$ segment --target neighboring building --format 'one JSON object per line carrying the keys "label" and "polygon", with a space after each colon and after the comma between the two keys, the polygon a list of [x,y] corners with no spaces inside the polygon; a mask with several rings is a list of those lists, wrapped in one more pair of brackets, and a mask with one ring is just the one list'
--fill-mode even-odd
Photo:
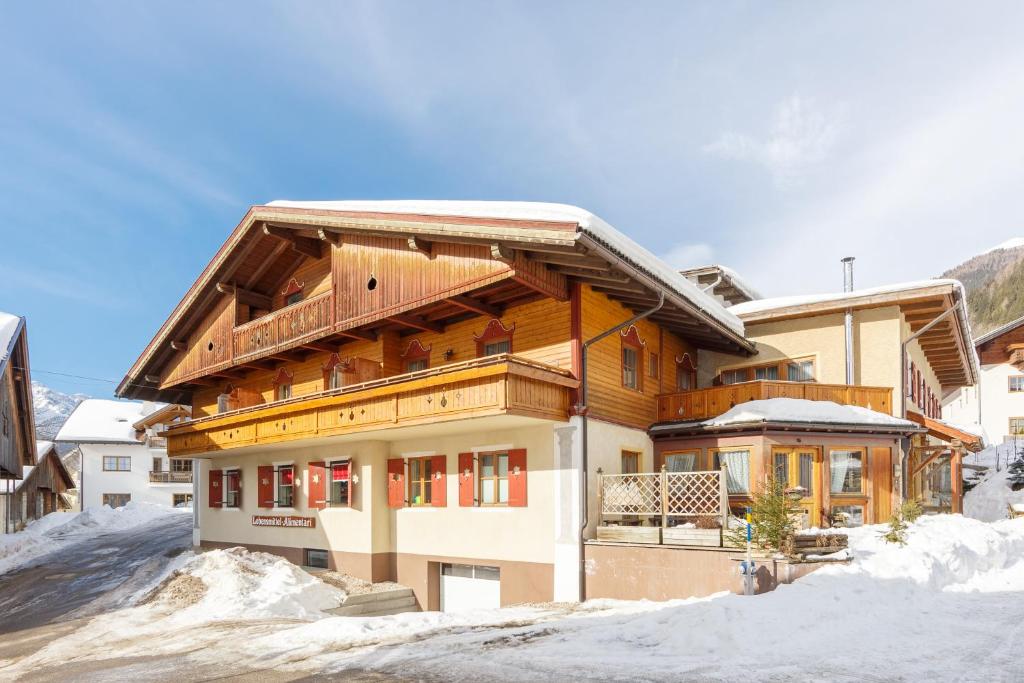
{"label": "neighboring building", "polygon": [[52,512],[70,510],[71,506],[66,492],[74,486],[74,480],[64,466],[53,442],[39,441],[36,445],[35,465],[23,467],[23,478],[19,481],[0,481],[0,513],[3,521],[1,527],[4,533],[12,533],[22,530],[26,524]]}
{"label": "neighboring building", "polygon": [[1007,440],[1024,438],[1024,318],[1018,318],[974,340],[974,344],[981,363],[980,381],[974,386],[966,387],[952,393],[944,399],[943,414],[948,421],[970,428],[977,424],[992,443],[1001,443]]}
{"label": "neighboring building", "polygon": [[80,471],[77,490],[80,509],[104,506],[119,507],[134,501],[184,507],[192,502],[192,462],[186,459],[168,460],[165,439],[159,435],[165,427],[188,417],[188,407],[141,402],[88,399],[78,405],[58,432],[57,441],[76,444],[79,451]]}
{"label": "neighboring building", "polygon": [[32,466],[35,461],[35,431],[32,401],[26,326],[24,318],[0,312],[0,479],[21,479],[24,467]]}
{"label": "neighboring building", "polygon": [[712,265],[687,269],[680,271],[682,275],[696,284],[703,291],[712,295],[725,306],[729,306],[763,298],[759,293],[733,270],[722,265]]}
{"label": "neighboring building", "polygon": [[[167,449],[172,458],[196,458],[195,543],[206,547],[241,545],[282,555],[299,564],[331,567],[372,581],[395,580],[412,587],[423,609],[613,596],[660,585],[675,596],[732,586],[734,552],[656,545],[686,535],[685,518],[726,514],[744,498],[734,485],[760,486],[777,461],[764,454],[777,443],[812,446],[821,490],[843,445],[842,495],[811,497],[812,519],[824,519],[836,507],[863,507],[860,518],[877,519],[899,499],[897,466],[926,430],[936,431],[937,402],[919,410],[925,426],[901,418],[892,394],[901,397],[900,344],[923,324],[920,314],[951,310],[962,297],[958,286],[944,281],[893,296],[854,292],[841,306],[856,309],[857,381],[879,385],[830,387],[843,348],[842,311],[806,306],[779,316],[765,308],[745,323],[720,302],[751,295],[712,279],[701,288],[582,208],[561,205],[479,202],[285,202],[251,208],[117,387],[121,397],[191,404],[193,418],[167,427]],[[819,404],[831,420],[777,426],[776,402],[757,420],[738,421],[752,446],[744,458],[709,441],[677,454],[669,441],[690,439],[694,422],[727,413],[735,403],[783,395],[858,406],[856,424],[850,424],[843,405]],[[960,318],[945,319],[910,349],[914,401],[973,380],[973,353],[932,355],[929,349],[962,339]],[[616,490],[624,540],[636,529],[651,546],[623,545],[600,535]],[[726,398],[710,391],[716,380],[745,382]],[[799,481],[805,450],[797,450],[791,463]]]}

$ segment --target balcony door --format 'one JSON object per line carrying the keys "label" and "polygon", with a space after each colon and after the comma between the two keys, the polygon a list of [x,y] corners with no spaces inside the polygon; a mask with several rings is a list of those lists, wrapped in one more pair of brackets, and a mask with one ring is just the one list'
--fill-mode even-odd
{"label": "balcony door", "polygon": [[822,456],[820,449],[811,447],[774,447],[772,453],[773,474],[776,480],[782,482],[787,490],[803,489],[799,504],[803,512],[805,527],[816,527],[821,525],[821,512],[823,505],[821,483]]}

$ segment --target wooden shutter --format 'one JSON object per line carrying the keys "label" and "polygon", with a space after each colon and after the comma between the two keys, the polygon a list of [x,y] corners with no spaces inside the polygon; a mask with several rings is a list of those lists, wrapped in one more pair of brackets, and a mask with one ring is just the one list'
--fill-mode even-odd
{"label": "wooden shutter", "polygon": [[267,465],[261,465],[257,467],[258,475],[258,507],[263,508],[274,508],[275,504],[274,485],[274,470],[273,466]]}
{"label": "wooden shutter", "polygon": [[209,470],[208,485],[208,506],[212,508],[221,508],[223,500],[223,492],[222,488],[223,482],[222,470]]}
{"label": "wooden shutter", "polygon": [[513,449],[509,451],[508,466],[509,492],[508,503],[509,507],[527,507],[527,451],[523,449]]}
{"label": "wooden shutter", "polygon": [[308,466],[308,499],[307,504],[310,509],[323,509],[327,506],[326,497],[326,492],[327,480],[325,462],[321,461],[310,462]]}
{"label": "wooden shutter", "polygon": [[458,476],[459,506],[470,507],[474,506],[474,455],[471,451],[467,453],[460,453],[458,456]]}
{"label": "wooden shutter", "polygon": [[430,504],[435,507],[446,507],[446,489],[447,485],[446,462],[446,455],[439,455],[431,457],[431,470],[433,479],[431,487],[431,497]]}
{"label": "wooden shutter", "polygon": [[392,508],[402,508],[405,504],[405,461],[401,458],[387,459],[387,480],[388,506]]}
{"label": "wooden shutter", "polygon": [[354,494],[353,489],[355,484],[353,479],[355,471],[353,459],[348,461],[348,477],[349,477],[347,490],[348,492],[348,498],[347,502],[349,507],[351,507]]}

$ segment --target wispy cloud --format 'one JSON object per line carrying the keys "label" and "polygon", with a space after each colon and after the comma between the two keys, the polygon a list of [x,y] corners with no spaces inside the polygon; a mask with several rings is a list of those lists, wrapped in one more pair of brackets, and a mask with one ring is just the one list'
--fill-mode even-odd
{"label": "wispy cloud", "polygon": [[672,267],[679,269],[711,264],[713,260],[714,250],[712,246],[706,243],[686,243],[673,245],[662,257]]}
{"label": "wispy cloud", "polygon": [[724,133],[715,141],[703,147],[703,151],[727,159],[750,162],[760,165],[769,171],[777,184],[784,187],[799,183],[805,173],[815,165],[825,160],[839,138],[842,126],[842,114],[827,115],[817,107],[813,100],[794,94],[777,105],[772,126],[766,137],[760,139],[751,135],[730,131]]}
{"label": "wispy cloud", "polygon": [[8,286],[7,294],[17,299],[19,289],[26,289],[74,302],[89,304],[94,307],[110,310],[123,310],[131,307],[134,303],[133,296],[124,292],[118,293],[109,292],[90,283],[90,278],[82,275],[77,276],[59,271],[36,267],[28,267],[0,262],[0,272],[4,273]]}

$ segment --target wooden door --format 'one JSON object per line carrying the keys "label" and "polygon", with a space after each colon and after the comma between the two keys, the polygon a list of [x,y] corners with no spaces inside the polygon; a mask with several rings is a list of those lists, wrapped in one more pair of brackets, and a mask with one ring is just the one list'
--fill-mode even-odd
{"label": "wooden door", "polygon": [[787,489],[800,488],[804,491],[799,503],[804,519],[804,527],[816,527],[821,525],[822,496],[821,477],[822,460],[820,450],[813,447],[775,447],[772,452],[772,461],[773,473],[777,481],[782,481]]}
{"label": "wooden door", "polygon": [[870,453],[870,490],[871,494],[870,517],[868,523],[879,523],[887,521],[892,516],[893,482],[893,466],[892,449],[888,447],[873,447]]}

